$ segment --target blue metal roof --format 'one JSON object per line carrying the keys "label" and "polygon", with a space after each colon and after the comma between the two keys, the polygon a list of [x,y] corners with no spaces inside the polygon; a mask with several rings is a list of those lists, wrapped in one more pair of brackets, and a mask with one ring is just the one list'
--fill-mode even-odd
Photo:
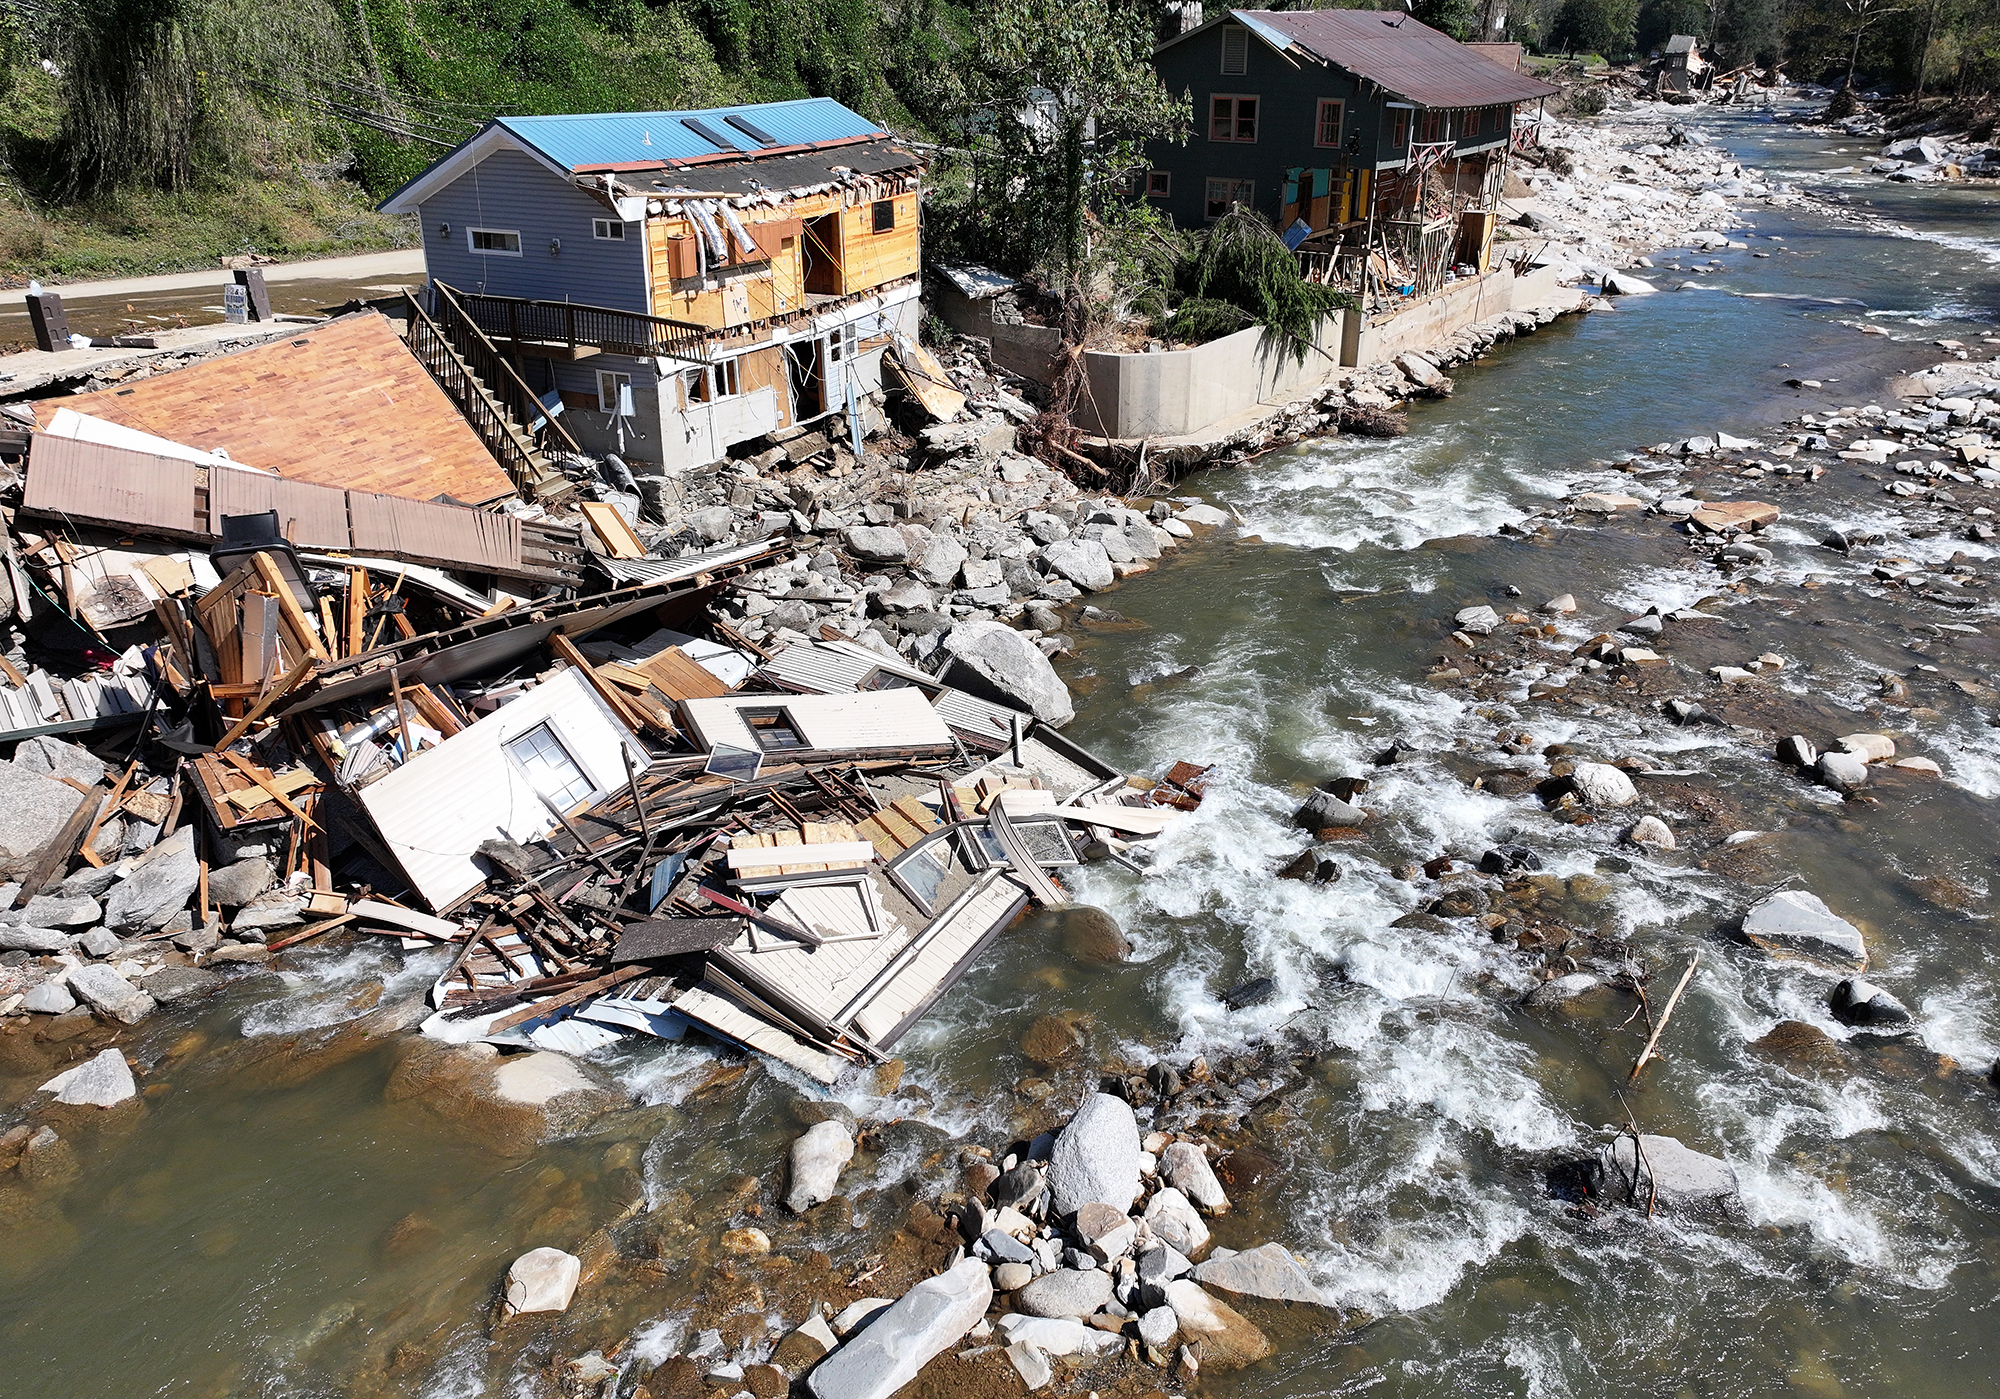
{"label": "blue metal roof", "polygon": [[[671,112],[498,117],[497,124],[563,168],[674,161],[728,153],[730,145],[748,154],[769,149],[743,130],[728,123],[730,116],[740,117],[784,147],[887,134],[882,128],[830,98],[811,98],[783,102]],[[724,146],[711,142],[682,120],[693,119],[731,144]]]}

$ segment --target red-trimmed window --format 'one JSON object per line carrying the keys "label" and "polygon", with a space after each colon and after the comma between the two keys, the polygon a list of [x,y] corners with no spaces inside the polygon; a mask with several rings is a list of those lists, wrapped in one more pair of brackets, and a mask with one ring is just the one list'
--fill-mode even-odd
{"label": "red-trimmed window", "polygon": [[1148,198],[1171,198],[1171,186],[1172,176],[1170,171],[1154,170],[1147,173],[1145,191]]}
{"label": "red-trimmed window", "polygon": [[1409,132],[1409,108],[1391,108],[1391,134],[1390,145],[1392,150],[1401,151],[1407,147]]}
{"label": "red-trimmed window", "polygon": [[1232,95],[1212,95],[1209,139],[1213,142],[1255,143],[1257,137],[1258,112],[1260,99],[1256,96]]}
{"label": "red-trimmed window", "polygon": [[1344,106],[1340,99],[1321,99],[1318,104],[1315,133],[1315,145],[1324,148],[1338,148],[1341,142]]}

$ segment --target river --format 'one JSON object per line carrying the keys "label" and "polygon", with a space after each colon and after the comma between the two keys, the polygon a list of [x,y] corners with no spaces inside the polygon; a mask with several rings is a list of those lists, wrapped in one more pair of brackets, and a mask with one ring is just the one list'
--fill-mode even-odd
{"label": "river", "polygon": [[[2000,1097],[1983,1080],[2000,1047],[2000,955],[1990,937],[2000,745],[1970,704],[1893,721],[1949,780],[1885,790],[1877,807],[1843,809],[1720,728],[1678,728],[1627,707],[1476,701],[1422,679],[1462,605],[1577,595],[1577,639],[1654,604],[1683,606],[1720,589],[1669,536],[1615,525],[1517,538],[1500,529],[1583,484],[1624,486],[1610,460],[1643,445],[1715,429],[1755,437],[1787,412],[1880,399],[1883,373],[1938,357],[1923,341],[2000,333],[2000,248],[1993,193],[1820,174],[1870,153],[1741,112],[1697,118],[1752,165],[1850,200],[1902,229],[1753,206],[1755,251],[1716,253],[1721,269],[1658,278],[1699,284],[1559,323],[1458,371],[1452,398],[1414,406],[1407,437],[1310,442],[1181,486],[1239,510],[1256,542],[1200,543],[1094,601],[1126,619],[1081,626],[1076,738],[1140,772],[1184,758],[1218,765],[1210,796],[1142,877],[1097,864],[1080,874],[1080,897],[1115,912],[1137,945],[1132,963],[1105,970],[1070,961],[1047,918],[1025,922],[902,1044],[909,1070],[887,1101],[855,1091],[855,1107],[925,1118],[951,1136],[993,1145],[1038,1119],[1017,1039],[1038,1014],[1076,1012],[1096,1060],[1220,1060],[1275,1040],[1296,1067],[1295,1091],[1250,1118],[1271,1170],[1216,1229],[1219,1243],[1287,1242],[1344,1309],[1342,1328],[1289,1337],[1274,1359],[1202,1391],[1267,1395],[1963,1395],[2000,1382]],[[632,1205],[652,1206],[663,1274],[655,1291],[594,1314],[584,1295],[565,1323],[597,1339],[640,1327],[626,1367],[666,1354],[685,1332],[687,1274],[713,1260],[714,1222],[783,1156],[796,1086],[693,1043],[617,1050],[605,1062],[649,1104],[612,1135],[498,1160],[384,1089],[386,1050],[295,1073],[283,1047],[366,1007],[385,970],[407,991],[431,973],[423,959],[347,947],[301,955],[169,1032],[143,1115],[111,1140],[77,1139],[80,1182],[0,1221],[0,1395],[551,1394],[548,1332],[520,1351],[484,1339],[492,1282],[522,1247],[571,1243]],[[1897,536],[1878,487],[1838,473],[1786,502],[1765,597],[1723,628],[1716,652],[1786,656],[1778,685],[1840,732],[1890,725],[1864,708],[1883,670],[1906,671],[1930,642],[1905,602],[1869,587],[1866,564],[1817,547],[1825,526],[1877,522],[1906,556],[1935,563],[1988,546]],[[1429,896],[1393,865],[1526,844],[1570,888],[1568,916],[1628,942],[1661,993],[1695,949],[1702,966],[1643,1085],[1617,1097],[1640,1039],[1617,1012],[1555,1018],[1523,1010],[1529,964],[1480,932],[1391,926]],[[1752,900],[1787,883],[1812,889],[1869,933],[1875,975],[1912,1005],[1932,1053],[1854,1049],[1841,1072],[1811,1073],[1748,1048],[1782,1019],[1850,1036],[1825,1010],[1831,974],[1769,959],[1717,933]],[[1465,775],[1510,760],[1496,745],[1521,731],[1596,756],[1645,755],[1714,795],[1715,821],[1687,812],[1677,855],[1616,847],[1614,824],[1567,825],[1532,801],[1472,790]],[[1605,1141],[1628,1114],[1736,1168],[1742,1205],[1719,1218],[1577,1213],[1547,1190],[1546,1170]],[[917,1165],[939,1138],[911,1128],[855,1161],[853,1227],[809,1226],[836,1266],[858,1265],[938,1170]],[[1364,774],[1373,822],[1326,888],[1272,877],[1303,841],[1288,816],[1315,780]],[[1751,861],[1713,859],[1738,817],[1772,831]],[[1218,993],[1256,976],[1276,982],[1266,1004],[1231,1012]],[[1375,766],[1392,740],[1417,750],[1411,761]]]}

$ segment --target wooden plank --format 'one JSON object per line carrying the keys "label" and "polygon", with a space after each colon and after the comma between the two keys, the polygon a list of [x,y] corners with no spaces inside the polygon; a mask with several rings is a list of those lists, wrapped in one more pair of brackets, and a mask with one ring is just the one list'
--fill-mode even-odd
{"label": "wooden plank", "polygon": [[455,940],[464,935],[465,930],[457,923],[377,900],[357,900],[350,905],[350,913],[364,921],[386,924],[415,933],[442,939]]}
{"label": "wooden plank", "polygon": [[591,528],[613,559],[640,559],[646,556],[645,546],[615,506],[607,503],[589,502],[581,505],[580,509]]}
{"label": "wooden plank", "polygon": [[897,842],[884,826],[873,818],[860,823],[858,829],[875,850],[877,857],[886,862],[894,859],[905,847]]}
{"label": "wooden plank", "polygon": [[528,1005],[495,1020],[488,1025],[485,1032],[488,1036],[502,1033],[519,1025],[540,1018],[601,993],[617,985],[640,976],[654,974],[646,965],[631,965],[614,971],[542,1001]]}
{"label": "wooden plank", "polygon": [[316,671],[316,662],[309,658],[294,669],[260,699],[230,730],[217,744],[218,749],[226,749],[245,734],[250,726],[302,684]]}
{"label": "wooden plank", "polygon": [[731,848],[727,853],[727,864],[734,870],[772,866],[785,869],[826,869],[849,865],[864,866],[875,857],[874,847],[867,841],[808,843],[779,850]]}
{"label": "wooden plank", "polygon": [[929,808],[915,798],[906,796],[898,799],[892,803],[892,808],[919,829],[926,832],[939,828],[943,823]]}
{"label": "wooden plank", "polygon": [[348,573],[349,580],[346,597],[346,610],[344,652],[347,656],[358,655],[363,648],[363,629],[369,598],[368,570],[364,568],[351,568]]}
{"label": "wooden plank", "polygon": [[315,829],[316,825],[311,816],[290,799],[288,795],[276,787],[274,776],[235,752],[223,751],[221,757],[240,771],[297,820],[303,823],[309,829]]}
{"label": "wooden plank", "polygon": [[617,717],[636,733],[646,724],[627,704],[617,688],[602,678],[566,634],[559,631],[549,635],[548,644],[553,653],[581,671],[585,679]]}
{"label": "wooden plank", "polygon": [[274,790],[287,796],[318,783],[318,779],[308,768],[294,767],[274,776],[267,782],[261,782],[242,789],[225,792],[222,797],[246,813],[273,800],[271,793]]}
{"label": "wooden plank", "polygon": [[686,654],[680,647],[671,646],[640,662],[631,663],[629,668],[648,678],[671,701],[720,697],[731,693],[729,686]]}
{"label": "wooden plank", "polygon": [[316,659],[327,660],[329,656],[317,633],[316,620],[304,611],[267,552],[260,551],[253,556],[258,571],[270,591],[276,596],[281,614],[302,651]]}

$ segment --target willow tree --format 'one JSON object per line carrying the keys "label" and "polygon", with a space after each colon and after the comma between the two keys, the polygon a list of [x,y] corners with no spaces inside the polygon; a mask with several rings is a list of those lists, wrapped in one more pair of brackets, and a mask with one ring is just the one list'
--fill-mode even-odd
{"label": "willow tree", "polygon": [[269,79],[289,89],[313,83],[313,75],[336,72],[342,62],[338,26],[330,22],[319,0],[294,0],[272,7],[251,0],[51,0],[25,7],[38,39],[57,65],[64,105],[61,130],[65,194],[81,198],[133,183],[177,191],[189,186],[203,157],[233,155],[244,137],[245,90]]}

